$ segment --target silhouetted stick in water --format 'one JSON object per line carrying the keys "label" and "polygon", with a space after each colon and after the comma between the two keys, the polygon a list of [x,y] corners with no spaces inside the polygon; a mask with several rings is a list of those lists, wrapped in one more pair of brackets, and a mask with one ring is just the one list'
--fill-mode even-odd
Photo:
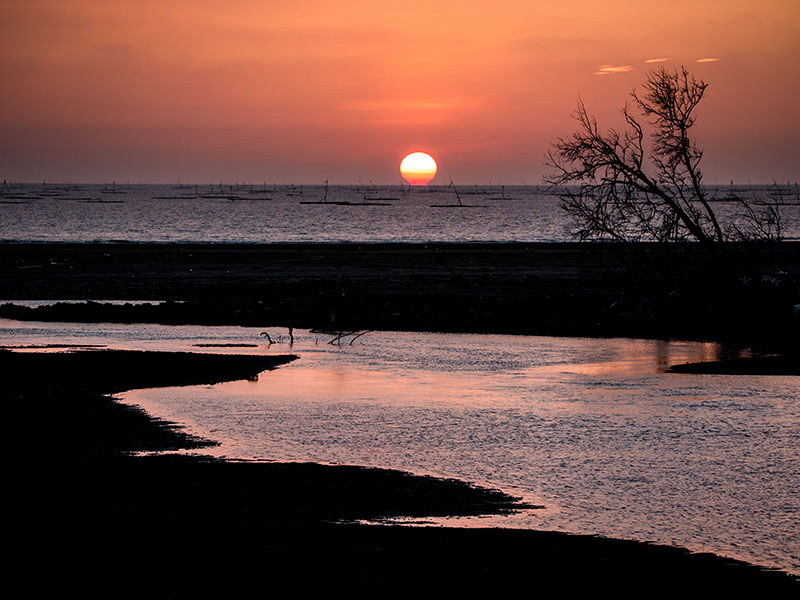
{"label": "silhouetted stick in water", "polygon": [[348,345],[352,345],[355,340],[362,336],[371,331],[372,330],[365,330],[360,332],[358,331],[350,331],[340,332],[333,337],[327,344],[334,345],[340,345],[343,339],[349,336],[353,336]]}
{"label": "silhouetted stick in water", "polygon": [[356,335],[350,340],[349,345],[353,345],[353,343],[355,340],[368,333],[372,331],[370,330],[366,330],[362,332],[361,332]]}
{"label": "silhouetted stick in water", "polygon": [[452,178],[450,178],[450,182],[448,186],[448,187],[452,187],[455,193],[457,199],[457,203],[459,206],[463,206],[462,202],[461,201],[460,196]]}

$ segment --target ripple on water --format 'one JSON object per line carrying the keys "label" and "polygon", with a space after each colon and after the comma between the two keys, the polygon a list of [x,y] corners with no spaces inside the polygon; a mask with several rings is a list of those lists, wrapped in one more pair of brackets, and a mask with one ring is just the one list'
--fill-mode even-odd
{"label": "ripple on water", "polygon": [[[578,339],[513,336],[468,336],[410,333],[369,333],[353,346],[333,347],[308,332],[295,331],[298,361],[247,382],[130,392],[124,397],[157,415],[186,424],[192,432],[222,441],[219,453],[232,457],[372,465],[459,478],[504,489],[547,508],[502,518],[446,521],[450,524],[532,527],[678,544],[800,573],[800,435],[800,409],[796,379],[785,377],[698,376],[663,373],[663,364],[712,359],[721,350],[712,344],[619,339]],[[195,344],[260,343],[260,329],[21,323],[1,321],[0,338],[3,344],[56,343],[65,339],[128,348],[273,353],[288,352],[286,344],[251,348],[195,348]]]}

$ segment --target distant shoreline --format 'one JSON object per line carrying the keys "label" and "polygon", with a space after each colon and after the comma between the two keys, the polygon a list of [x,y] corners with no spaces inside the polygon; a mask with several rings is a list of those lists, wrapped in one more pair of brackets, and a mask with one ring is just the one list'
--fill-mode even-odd
{"label": "distant shoreline", "polygon": [[[7,181],[5,185],[6,189],[13,189],[17,187],[63,188],[74,189],[84,186],[99,187],[117,187],[121,189],[132,187],[168,187],[174,189],[215,188],[241,188],[245,189],[253,187],[270,190],[275,187],[292,189],[299,188],[323,188],[327,185],[324,181],[316,183],[278,182],[176,182],[83,182],[41,181]],[[364,183],[360,181],[329,183],[329,187],[370,188],[405,188],[414,187],[423,189],[428,188],[448,188],[448,182],[432,181],[425,185],[411,186],[405,182],[401,185],[398,177],[398,183]],[[492,189],[521,187],[528,188],[553,188],[551,184],[488,182],[458,182],[459,187],[470,189],[477,187],[484,189]],[[753,183],[738,183],[734,181],[733,189],[769,188],[776,186],[780,188],[791,188],[799,184],[795,181],[783,182],[768,181]],[[731,183],[703,184],[703,189],[731,189]]]}
{"label": "distant shoreline", "polygon": [[710,340],[762,345],[773,351],[793,347],[800,331],[800,242],[772,244],[725,244],[723,254],[712,257],[700,244],[526,243],[281,243],[271,244],[99,243],[0,243],[1,299],[80,299],[180,301],[155,308],[131,307],[90,314],[77,308],[37,309],[36,315],[4,310],[0,315],[19,318],[277,326],[333,330],[379,329],[413,331]]}

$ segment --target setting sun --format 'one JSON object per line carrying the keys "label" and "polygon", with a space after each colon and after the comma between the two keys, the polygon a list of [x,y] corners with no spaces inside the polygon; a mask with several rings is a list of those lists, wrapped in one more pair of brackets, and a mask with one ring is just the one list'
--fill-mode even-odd
{"label": "setting sun", "polygon": [[423,152],[414,152],[405,156],[400,164],[400,169],[402,177],[411,185],[425,185],[435,177],[437,172],[437,164],[431,155]]}

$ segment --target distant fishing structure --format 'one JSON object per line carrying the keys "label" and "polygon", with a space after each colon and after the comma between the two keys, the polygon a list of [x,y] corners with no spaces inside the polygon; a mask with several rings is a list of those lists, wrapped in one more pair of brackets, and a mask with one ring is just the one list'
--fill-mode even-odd
{"label": "distant fishing structure", "polygon": [[[325,181],[323,197],[322,200],[316,200],[300,201],[299,204],[327,204],[328,193],[329,189],[329,182],[327,178]],[[301,196],[302,194],[302,185],[301,187]],[[293,194],[287,194],[288,196]]]}
{"label": "distant fishing structure", "polygon": [[455,194],[457,203],[455,204],[431,204],[430,207],[437,208],[485,208],[487,205],[471,205],[463,204],[459,193],[457,188],[454,183],[454,182],[451,176],[447,189],[452,188]]}
{"label": "distant fishing structure", "polygon": [[[355,202],[340,200],[328,201],[329,183],[327,178],[325,182],[324,192],[322,200],[310,201],[300,201],[300,204],[324,204],[336,206],[382,206],[389,205],[389,203],[375,200],[383,200],[383,198],[377,199],[371,199],[365,194],[363,195],[364,201],[360,202]],[[357,191],[360,193],[360,184]]]}

